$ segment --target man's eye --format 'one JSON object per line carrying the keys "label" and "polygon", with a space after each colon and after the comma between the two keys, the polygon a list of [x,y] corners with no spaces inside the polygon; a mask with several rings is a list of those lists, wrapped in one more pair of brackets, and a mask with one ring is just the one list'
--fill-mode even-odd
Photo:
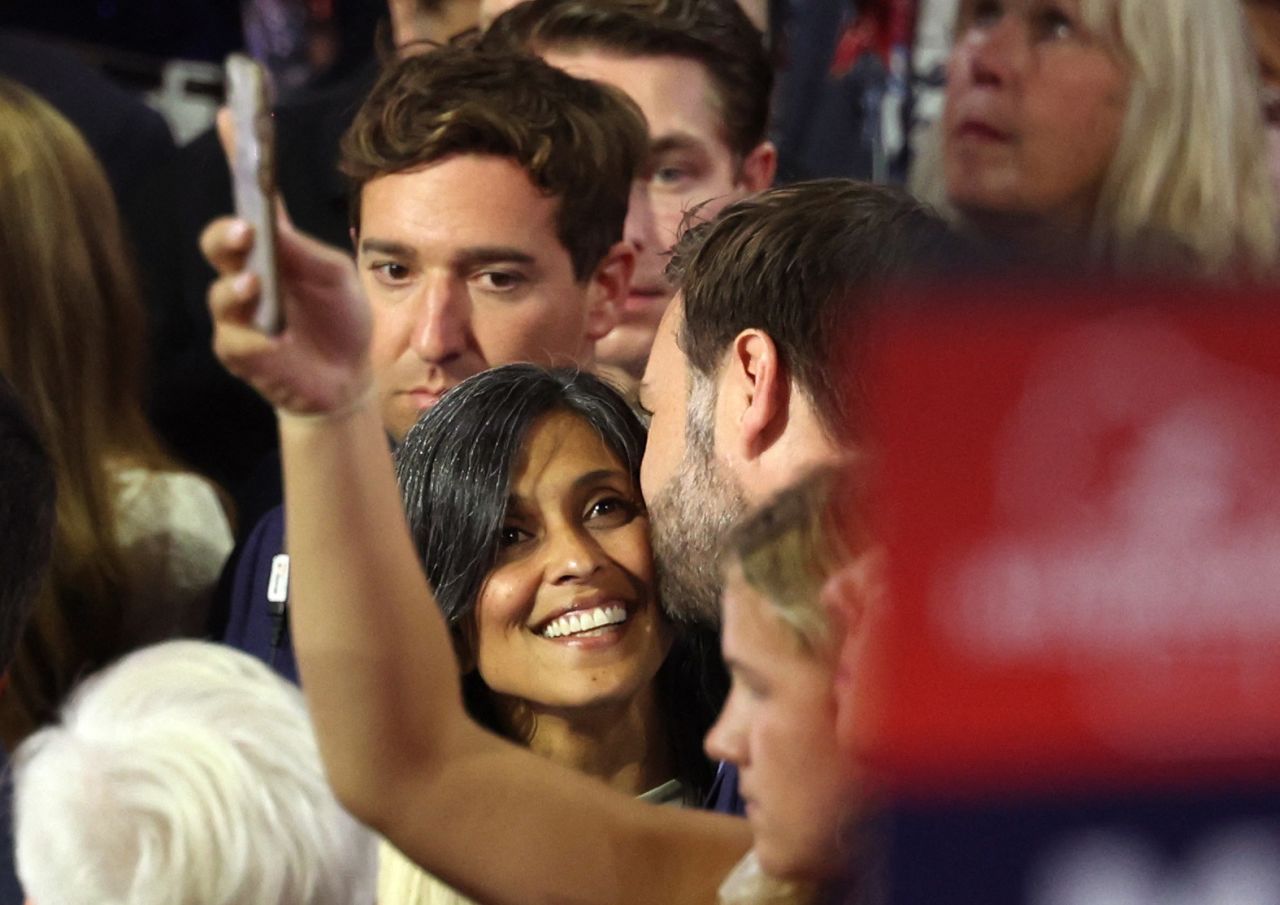
{"label": "man's eye", "polygon": [[475,275],[474,279],[479,283],[480,287],[488,291],[501,292],[508,292],[518,288],[526,282],[525,276],[519,273],[499,270],[486,270]]}
{"label": "man's eye", "polygon": [[683,168],[675,166],[663,166],[655,169],[652,178],[654,182],[663,185],[668,185],[677,184],[687,179],[689,175],[688,171]]}
{"label": "man's eye", "polygon": [[387,283],[399,283],[405,281],[409,275],[409,269],[406,265],[396,262],[378,262],[371,265],[370,269],[380,281]]}

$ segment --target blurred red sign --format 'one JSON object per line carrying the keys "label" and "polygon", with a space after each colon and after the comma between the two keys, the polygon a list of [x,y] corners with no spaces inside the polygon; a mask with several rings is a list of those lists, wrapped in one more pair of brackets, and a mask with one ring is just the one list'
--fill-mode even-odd
{"label": "blurred red sign", "polygon": [[918,791],[1044,789],[1276,773],[1280,763],[1280,297],[1221,291],[1122,287],[1085,291],[1029,286],[1020,291],[967,290],[900,307],[878,325],[869,372],[873,430],[881,446],[880,517],[889,555],[890,611],[876,640],[867,690],[872,761],[892,788]]}

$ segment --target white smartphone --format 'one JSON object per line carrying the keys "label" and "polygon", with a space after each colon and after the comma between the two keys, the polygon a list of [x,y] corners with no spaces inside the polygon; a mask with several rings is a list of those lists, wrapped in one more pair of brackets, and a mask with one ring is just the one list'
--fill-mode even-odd
{"label": "white smartphone", "polygon": [[274,129],[270,109],[268,77],[262,66],[243,54],[231,54],[226,61],[227,103],[232,115],[235,132],[235,151],[231,166],[234,201],[237,216],[253,225],[255,240],[248,262],[248,269],[259,277],[260,296],[253,320],[256,327],[266,333],[278,334],[284,325],[278,291],[278,278],[276,262]]}

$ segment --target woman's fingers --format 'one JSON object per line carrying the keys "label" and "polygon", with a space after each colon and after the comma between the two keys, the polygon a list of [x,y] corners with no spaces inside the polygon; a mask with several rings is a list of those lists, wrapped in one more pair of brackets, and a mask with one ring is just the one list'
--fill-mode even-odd
{"label": "woman's fingers", "polygon": [[246,325],[250,323],[258,299],[259,283],[257,276],[248,272],[240,272],[230,275],[221,277],[212,283],[208,293],[208,298],[211,315],[216,327],[225,323]]}
{"label": "woman's fingers", "polygon": [[212,221],[200,235],[200,246],[202,254],[214,269],[222,276],[237,273],[243,270],[254,241],[252,226],[245,221],[232,217],[223,217]]}

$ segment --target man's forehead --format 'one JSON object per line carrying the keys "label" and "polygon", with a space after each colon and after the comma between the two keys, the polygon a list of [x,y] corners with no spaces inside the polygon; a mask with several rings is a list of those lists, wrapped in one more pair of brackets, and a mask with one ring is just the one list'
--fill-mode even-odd
{"label": "man's forehead", "polygon": [[674,53],[641,54],[632,51],[593,44],[574,44],[547,48],[540,53],[547,62],[577,77],[604,82],[624,91],[641,109],[648,121],[652,137],[656,142],[672,136],[704,137],[729,151],[723,137],[725,130],[723,107],[710,71],[704,63],[694,58]]}
{"label": "man's forehead", "polygon": [[361,224],[356,238],[360,249],[407,252],[433,245],[455,249],[476,249],[476,257],[496,259],[545,258],[554,253],[570,254],[561,241],[557,227],[560,199],[541,193],[519,162],[506,157],[483,154],[458,154],[409,169],[380,175],[367,181],[361,188]]}

